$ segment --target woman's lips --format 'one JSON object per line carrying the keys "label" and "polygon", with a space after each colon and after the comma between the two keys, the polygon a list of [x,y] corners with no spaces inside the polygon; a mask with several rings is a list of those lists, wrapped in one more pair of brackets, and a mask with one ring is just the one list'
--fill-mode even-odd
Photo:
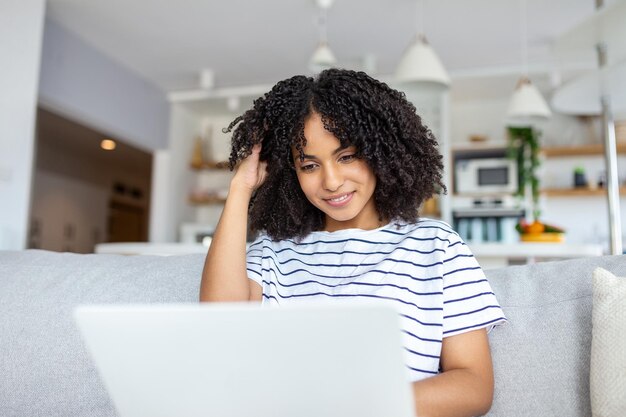
{"label": "woman's lips", "polygon": [[354,194],[354,192],[349,192],[351,193],[347,193],[332,197],[324,200],[328,204],[333,207],[342,207],[348,204],[351,200]]}

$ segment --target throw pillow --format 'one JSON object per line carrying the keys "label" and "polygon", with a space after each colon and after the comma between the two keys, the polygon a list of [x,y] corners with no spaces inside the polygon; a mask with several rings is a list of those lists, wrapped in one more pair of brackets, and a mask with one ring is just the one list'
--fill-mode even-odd
{"label": "throw pillow", "polygon": [[597,268],[593,274],[592,338],[590,372],[590,394],[592,413],[593,417],[626,417],[626,278],[617,277],[611,273],[601,268]]}

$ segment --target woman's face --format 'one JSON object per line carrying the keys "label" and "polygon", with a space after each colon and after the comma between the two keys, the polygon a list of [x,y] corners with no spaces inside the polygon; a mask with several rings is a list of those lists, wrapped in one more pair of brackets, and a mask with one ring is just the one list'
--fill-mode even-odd
{"label": "woman's face", "polygon": [[299,153],[293,148],[292,153],[300,186],[308,200],[325,214],[325,231],[333,231],[350,228],[373,229],[380,226],[373,196],[376,185],[376,178],[372,170],[365,161],[356,157],[356,148],[352,146],[347,148],[342,148],[339,140],[330,132],[324,128],[320,114],[312,113],[305,122],[304,133],[307,143],[303,150],[304,154],[304,160],[300,161]]}

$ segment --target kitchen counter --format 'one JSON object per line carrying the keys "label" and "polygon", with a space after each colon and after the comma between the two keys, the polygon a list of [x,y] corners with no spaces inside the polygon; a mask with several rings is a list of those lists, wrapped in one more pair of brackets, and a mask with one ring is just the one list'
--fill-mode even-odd
{"label": "kitchen counter", "polygon": [[560,259],[577,258],[603,255],[603,249],[601,245],[593,244],[544,243],[531,243],[521,242],[508,244],[502,243],[486,243],[474,244],[468,243],[468,245],[479,262],[483,269],[491,269],[506,266],[513,263],[534,263],[540,261]]}
{"label": "kitchen counter", "polygon": [[[523,243],[511,244],[495,243],[468,244],[483,269],[492,269],[506,266],[511,264],[532,263],[548,260],[576,258],[603,255],[602,245],[557,243]],[[147,255],[159,255],[164,256],[197,253],[207,253],[208,246],[198,243],[165,243],[131,242],[129,243],[103,243],[96,245],[95,253],[102,254]]]}
{"label": "kitchen counter", "polygon": [[199,243],[162,243],[140,242],[121,242],[119,243],[105,243],[97,244],[95,248],[95,253],[100,254],[144,255],[158,255],[163,256],[202,253],[206,254],[209,247]]}

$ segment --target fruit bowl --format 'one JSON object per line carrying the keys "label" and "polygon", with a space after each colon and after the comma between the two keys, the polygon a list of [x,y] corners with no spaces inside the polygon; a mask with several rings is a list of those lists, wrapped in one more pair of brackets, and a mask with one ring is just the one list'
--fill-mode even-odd
{"label": "fruit bowl", "polygon": [[559,243],[564,241],[564,233],[524,233],[519,235],[522,242],[536,242],[555,243]]}
{"label": "fruit bowl", "polygon": [[564,241],[565,230],[556,226],[544,223],[536,219],[532,223],[528,223],[522,218],[519,223],[515,226],[520,236],[520,240],[523,242],[536,242],[555,243],[559,243]]}

